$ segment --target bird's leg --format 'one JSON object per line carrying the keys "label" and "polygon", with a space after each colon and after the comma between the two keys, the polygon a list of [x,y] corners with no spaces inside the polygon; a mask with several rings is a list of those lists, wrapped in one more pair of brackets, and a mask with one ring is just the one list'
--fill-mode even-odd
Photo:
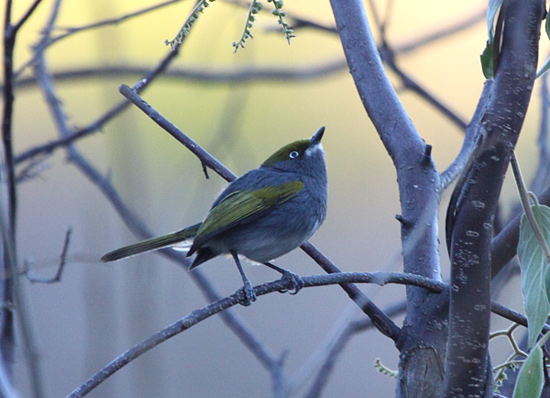
{"label": "bird's leg", "polygon": [[268,262],[263,263],[263,264],[276,271],[282,274],[282,279],[289,280],[292,285],[292,290],[291,294],[297,294],[300,289],[304,286],[304,282],[302,278],[298,275],[290,271],[280,267]]}
{"label": "bird's leg", "polygon": [[232,255],[235,262],[242,278],[244,284],[243,289],[245,300],[241,305],[248,306],[252,303],[250,302],[256,301],[256,295],[254,290],[250,282],[246,276],[241,265],[239,260],[238,255],[235,251],[231,251],[231,255]]}

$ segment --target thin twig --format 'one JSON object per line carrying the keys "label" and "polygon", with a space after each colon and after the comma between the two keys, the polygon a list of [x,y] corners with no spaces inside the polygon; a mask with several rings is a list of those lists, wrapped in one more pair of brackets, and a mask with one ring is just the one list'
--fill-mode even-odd
{"label": "thin twig", "polygon": [[443,23],[443,27],[434,29],[433,31],[422,35],[422,36],[414,38],[408,42],[397,44],[394,47],[396,54],[406,54],[417,50],[420,48],[461,32],[472,27],[485,20],[486,16],[486,10],[484,7],[483,9],[477,10],[462,19],[450,21]]}
{"label": "thin twig", "polygon": [[[211,67],[174,67],[162,73],[163,78],[177,80],[182,79],[188,81],[210,83],[247,83],[264,82],[280,84],[291,83],[296,81],[305,82],[331,76],[346,70],[346,62],[341,59],[335,59],[316,64],[312,64],[301,67],[263,67],[245,66],[231,70]],[[118,80],[132,75],[143,76],[151,69],[145,66],[129,65],[106,65],[92,67],[74,67],[70,69],[55,71],[51,73],[53,79],[60,82],[73,81],[83,82],[88,79],[95,81],[99,79],[111,79]],[[21,77],[15,83],[16,89],[27,89],[35,86],[37,81],[32,77]],[[0,86],[1,92],[4,86]]]}
{"label": "thin twig", "polygon": [[467,124],[455,111],[451,110],[449,106],[443,103],[443,101],[436,98],[434,94],[430,93],[401,68],[396,63],[394,50],[389,45],[387,41],[383,37],[383,44],[379,49],[382,59],[400,79],[405,88],[409,89],[428,102],[434,108],[447,118],[461,130],[465,131]]}
{"label": "thin twig", "polygon": [[141,110],[156,123],[192,152],[201,162],[201,164],[207,166],[228,181],[236,180],[236,175],[231,172],[216,159],[189,137],[169,121],[139,96],[137,92],[126,85],[122,85],[119,90],[123,95]]}
{"label": "thin twig", "polygon": [[378,31],[380,31],[383,24],[382,19],[379,15],[375,2],[373,0],[369,0],[368,3],[370,8],[373,21],[373,22],[376,27]]}
{"label": "thin twig", "polygon": [[[234,71],[210,70],[203,68],[199,69],[175,68],[166,71],[162,70],[162,78],[191,80],[209,83],[224,82],[242,83],[260,81],[282,82],[305,81],[327,77],[345,70],[346,66],[345,61],[339,60],[316,66],[298,69],[272,68],[261,69],[253,68],[244,68]],[[129,102],[125,100],[117,104],[94,122],[86,127],[76,130],[72,134],[32,148],[16,156],[14,160],[16,165],[42,154],[51,154],[56,150],[96,132],[115,117],[128,108]],[[75,80],[104,78],[115,79],[136,75],[142,76],[145,74],[151,77],[143,79],[149,84],[160,72],[154,74],[150,69],[143,67],[134,67],[109,66],[90,69],[86,68],[62,72],[55,72],[50,75],[57,81]],[[30,87],[36,84],[35,78],[20,79],[17,84],[18,87]],[[171,51],[168,57],[175,57]],[[160,70],[158,67],[152,71]]]}
{"label": "thin twig", "polygon": [[11,24],[12,0],[7,0],[6,5],[5,12],[4,35],[3,39],[4,49],[3,53],[4,81],[5,89],[3,93],[4,106],[3,108],[2,131],[2,138],[3,152],[5,159],[5,164],[1,165],[6,169],[8,179],[7,183],[8,201],[8,229],[9,236],[4,237],[12,242],[8,243],[13,246],[15,243],[15,228],[17,204],[17,194],[15,180],[15,167],[13,154],[12,131],[12,126],[14,106],[13,69],[15,41],[18,30]]}
{"label": "thin twig", "polygon": [[[454,35],[472,27],[483,21],[486,17],[486,8],[475,11],[461,19],[457,21],[446,21],[442,27],[433,29],[433,31],[426,33],[414,38],[401,43],[397,43],[392,46],[396,55],[400,55],[410,53],[420,48],[441,40]],[[289,14],[289,18],[294,21],[292,25],[295,29],[304,28],[312,28],[322,32],[333,33],[337,33],[335,26],[321,24],[312,20]],[[229,1],[232,3],[245,5],[237,1]],[[383,26],[387,25],[387,20],[382,23]],[[391,2],[388,2],[388,7],[390,7]]]}
{"label": "thin twig", "polygon": [[329,378],[330,373],[332,373],[335,364],[340,354],[343,354],[343,349],[353,335],[355,335],[359,329],[357,323],[348,323],[339,337],[331,347],[315,379],[313,384],[304,396],[306,398],[314,398],[319,397]]}
{"label": "thin twig", "polygon": [[97,28],[112,25],[117,25],[132,18],[143,15],[176,3],[183,1],[184,0],[169,0],[135,11],[114,18],[110,18],[89,24],[76,27],[66,27],[68,28],[57,27],[66,31],[66,33],[53,37],[49,41],[50,45],[70,35]]}
{"label": "thin twig", "polygon": [[[129,107],[130,102],[123,100],[114,106],[92,123],[86,127],[73,132],[69,131],[59,139],[38,147],[34,147],[18,156],[15,160],[16,164],[27,160],[39,155],[52,153],[55,150],[62,147],[66,147],[71,144],[76,140],[96,132],[113,119]],[[139,92],[143,91],[151,83],[167,69],[170,64],[178,55],[179,49],[175,51],[169,51],[166,56],[162,59],[156,67],[147,71],[145,75],[135,87],[139,87]],[[36,51],[42,51],[42,48],[37,46]]]}
{"label": "thin twig", "polygon": [[[327,384],[334,369],[339,356],[352,337],[375,326],[369,318],[364,318],[360,320],[349,322],[344,326],[326,348],[325,352],[313,357],[310,362],[315,361],[309,366],[318,369],[313,382],[304,397],[319,397]],[[399,303],[389,306],[383,310],[388,316],[392,317],[404,312],[406,307],[406,302],[404,300]],[[306,380],[311,372],[306,369],[296,373],[292,384],[297,385],[300,380]]]}
{"label": "thin twig", "polygon": [[[133,18],[150,12],[181,1],[183,0],[171,0],[161,3],[133,12],[115,18],[111,18],[88,24],[76,27],[60,28],[66,32],[52,37],[52,34],[48,35],[48,40],[43,43],[44,46],[43,51],[54,44],[73,35],[106,26],[115,25]],[[24,70],[31,66],[36,60],[36,52],[32,57],[23,64],[20,67],[15,74],[16,78],[22,74]]]}
{"label": "thin twig", "polygon": [[28,280],[33,283],[40,283],[49,284],[56,283],[61,281],[61,277],[66,264],[68,249],[70,243],[70,239],[72,231],[72,228],[69,227],[66,232],[65,239],[61,255],[60,256],[60,261],[55,275],[51,277],[47,278],[41,278],[31,275],[30,270],[27,270],[25,273]]}
{"label": "thin twig", "polygon": [[518,162],[514,151],[512,152],[511,163],[512,168],[521,201],[526,217],[544,255],[547,263],[550,263],[550,250],[542,232],[535,218],[529,202],[529,194],[525,185]]}

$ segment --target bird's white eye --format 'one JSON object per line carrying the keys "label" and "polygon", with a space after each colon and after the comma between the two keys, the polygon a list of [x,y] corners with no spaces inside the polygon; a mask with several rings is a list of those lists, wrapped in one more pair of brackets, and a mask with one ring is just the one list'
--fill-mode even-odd
{"label": "bird's white eye", "polygon": [[288,156],[289,156],[290,159],[293,159],[298,157],[299,156],[299,152],[297,151],[291,151]]}

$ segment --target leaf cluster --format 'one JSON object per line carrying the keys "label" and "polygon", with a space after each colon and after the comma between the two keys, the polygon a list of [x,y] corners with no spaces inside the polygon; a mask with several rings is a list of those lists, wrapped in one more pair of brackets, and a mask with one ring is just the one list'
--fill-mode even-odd
{"label": "leaf cluster", "polygon": [[[550,264],[538,239],[525,213],[522,218],[520,229],[520,237],[518,245],[518,255],[520,262],[522,278],[522,287],[524,298],[524,305],[528,321],[528,347],[533,347],[519,373],[513,398],[528,397],[539,397],[544,383],[543,371],[544,363],[542,344],[550,336],[547,332],[544,337],[536,342],[547,321],[550,310]],[[539,204],[535,198],[535,203],[530,209],[537,224],[535,228],[539,228],[545,242],[550,242],[550,208]]]}
{"label": "leaf cluster", "polygon": [[[244,30],[239,41],[237,42],[233,42],[232,45],[235,48],[234,53],[240,48],[244,48],[245,41],[249,38],[253,38],[251,30],[256,19],[256,15],[263,9],[263,6],[259,0],[254,0],[251,4],[249,10]],[[284,5],[283,0],[266,0],[270,3],[273,3],[274,9],[270,12],[276,17],[284,35],[290,45],[291,39],[295,37],[294,31],[290,25],[286,22],[285,17],[287,16],[286,12],[282,10]]]}
{"label": "leaf cluster", "polygon": [[[493,79],[495,74],[498,63],[499,49],[500,41],[499,22],[496,23],[497,27],[495,30],[495,19],[499,13],[504,0],[490,0],[487,9],[487,18],[488,38],[485,48],[480,56],[480,59],[483,73],[486,79]],[[540,77],[543,74],[550,69],[550,57],[548,57],[541,68],[537,71],[536,78]],[[546,17],[545,31],[550,40],[550,18]]]}
{"label": "leaf cluster", "polygon": [[286,16],[286,12],[282,11],[283,4],[283,0],[268,0],[268,2],[272,2],[275,8],[272,12],[274,16],[278,17],[278,23],[281,25],[283,33],[285,36],[290,45],[291,38],[295,38],[294,31],[288,23],[284,19]]}
{"label": "leaf cluster", "polygon": [[234,52],[236,52],[240,47],[244,48],[244,44],[248,38],[253,38],[253,35],[251,34],[251,30],[256,19],[256,15],[260,12],[263,7],[260,1],[254,0],[251,4],[249,10],[244,30],[239,41],[237,42],[233,42],[232,44],[235,49]]}
{"label": "leaf cluster", "polygon": [[184,37],[188,35],[192,27],[196,22],[205,9],[210,6],[209,2],[210,4],[216,0],[199,0],[182,26],[176,35],[173,40],[165,40],[165,44],[171,46],[172,50],[175,50],[176,47],[181,44]]}
{"label": "leaf cluster", "polygon": [[[190,32],[192,27],[197,21],[199,17],[204,11],[214,0],[199,0],[176,35],[172,40],[165,40],[165,44],[171,46],[172,50],[175,50],[177,46],[181,44],[183,40]],[[258,0],[253,0],[250,5],[244,29],[239,41],[231,43],[235,52],[240,48],[244,48],[246,40],[253,37],[251,31],[257,15],[263,8],[262,3]],[[290,25],[285,19],[287,15],[283,8],[284,4],[283,0],[266,0],[270,3],[273,3],[274,9],[270,12],[277,18],[283,33],[289,44],[291,39],[295,37],[294,31]]]}

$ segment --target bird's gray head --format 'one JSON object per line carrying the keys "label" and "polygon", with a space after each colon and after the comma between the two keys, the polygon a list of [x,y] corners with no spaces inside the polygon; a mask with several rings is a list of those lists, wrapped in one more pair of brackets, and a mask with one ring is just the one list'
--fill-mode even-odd
{"label": "bird's gray head", "polygon": [[326,176],[326,171],[324,153],[321,141],[325,128],[321,127],[314,135],[311,139],[302,140],[296,141],[281,148],[266,160],[261,166],[274,168],[282,171],[295,172],[313,176]]}

